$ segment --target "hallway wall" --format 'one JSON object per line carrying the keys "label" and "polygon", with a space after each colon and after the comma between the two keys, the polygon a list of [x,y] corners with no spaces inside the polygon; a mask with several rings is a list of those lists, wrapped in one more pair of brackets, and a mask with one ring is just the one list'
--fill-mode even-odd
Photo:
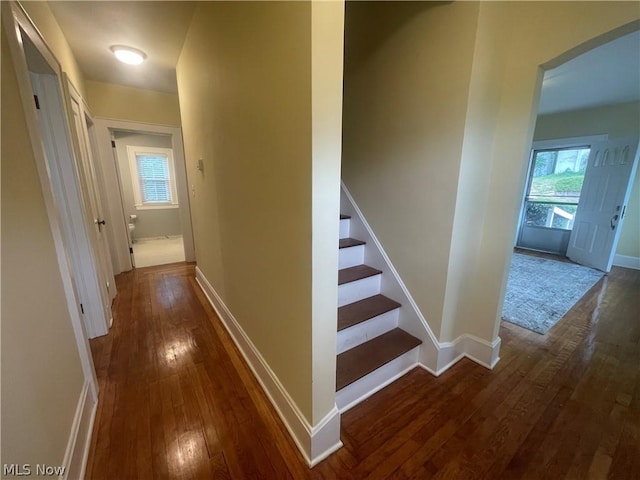
{"label": "hallway wall", "polygon": [[[311,82],[311,4],[299,2],[200,2],[197,6],[178,64],[177,71],[188,179],[192,188],[191,203],[198,266],[212,285],[307,419],[312,419],[311,284],[311,181],[312,177]],[[195,168],[198,159],[203,159],[204,171]]]}
{"label": "hallway wall", "polygon": [[1,104],[1,150],[1,207],[2,343],[1,347],[2,407],[2,458],[0,463],[63,465],[63,460],[84,378],[64,291],[52,234],[32,148],[28,134],[11,53],[8,47],[6,29],[2,29]]}
{"label": "hallway wall", "polygon": [[177,94],[161,92],[95,81],[86,81],[86,99],[92,115],[97,117],[146,123],[159,125],[180,126],[180,112]]}

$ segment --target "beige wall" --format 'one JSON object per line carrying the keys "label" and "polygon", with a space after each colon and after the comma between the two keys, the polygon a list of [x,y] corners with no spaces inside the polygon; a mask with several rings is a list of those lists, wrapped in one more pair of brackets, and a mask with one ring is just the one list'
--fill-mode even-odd
{"label": "beige wall", "polygon": [[[608,134],[610,138],[618,138],[638,135],[640,131],[640,102],[627,103],[553,114],[538,116],[535,127],[534,140],[542,140],[603,134]],[[640,169],[638,169],[634,181],[616,253],[621,255],[640,257]]]}
{"label": "beige wall", "polygon": [[68,75],[71,81],[83,97],[86,97],[84,79],[82,72],[63,33],[48,4],[50,2],[42,1],[23,1],[21,4],[27,14],[46,40],[47,44],[56,58],[60,63],[63,71]]}
{"label": "beige wall", "polygon": [[[197,264],[224,301],[307,419],[312,421],[311,336],[311,149],[311,4],[296,2],[199,2],[177,68],[188,181],[196,190],[191,202]],[[204,159],[204,173],[195,170],[196,159]]]}
{"label": "beige wall", "polygon": [[177,93],[173,94],[101,82],[87,80],[85,83],[86,87],[86,99],[93,116],[121,120],[132,121],[159,125],[180,126],[180,111]]}
{"label": "beige wall", "polygon": [[14,68],[3,28],[2,36],[1,73],[2,98],[1,143],[1,204],[2,346],[1,362],[2,380],[2,458],[0,463],[45,463],[61,466],[83,382],[83,374],[67,307],[53,241],[35,162],[28,136]]}
{"label": "beige wall", "polygon": [[345,22],[345,74],[342,178],[390,257],[436,335],[440,337],[458,181],[478,13],[478,4],[466,2],[435,5],[413,2],[347,2]]}
{"label": "beige wall", "polygon": [[[602,42],[591,40],[639,18],[636,4],[624,2],[467,2],[444,3],[425,8],[354,2],[347,5],[343,178],[440,341],[449,341],[466,332],[490,342],[497,336],[504,289],[526,171],[541,80],[542,64],[548,69]],[[626,26],[617,35],[631,30]]]}

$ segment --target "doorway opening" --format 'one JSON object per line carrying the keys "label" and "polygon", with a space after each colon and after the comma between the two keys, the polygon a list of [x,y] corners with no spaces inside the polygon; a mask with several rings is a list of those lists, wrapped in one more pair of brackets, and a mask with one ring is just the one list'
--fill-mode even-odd
{"label": "doorway opening", "polygon": [[113,271],[119,273],[139,267],[195,260],[195,249],[192,228],[189,196],[181,128],[101,118],[95,118],[95,132],[100,156],[104,187],[110,194],[107,199],[107,232],[111,240]]}
{"label": "doorway opening", "polygon": [[638,135],[640,128],[640,34],[637,30],[593,49],[545,72],[530,158],[528,179],[523,193],[520,218],[515,243],[516,249],[509,272],[502,318],[539,333],[544,333],[558,321],[611,269],[621,235],[638,238],[638,231],[623,230],[623,220],[627,217],[632,184],[637,181]]}
{"label": "doorway opening", "polygon": [[185,261],[185,254],[177,191],[175,162],[170,135],[116,130],[112,130],[112,137],[115,143],[115,152],[119,175],[121,197],[127,224],[129,244],[132,251],[132,262],[135,267],[143,267]]}

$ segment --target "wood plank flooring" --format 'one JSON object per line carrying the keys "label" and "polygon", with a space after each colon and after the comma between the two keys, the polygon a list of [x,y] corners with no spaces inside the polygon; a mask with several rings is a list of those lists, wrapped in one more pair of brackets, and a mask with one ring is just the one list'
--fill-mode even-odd
{"label": "wood plank flooring", "polygon": [[545,336],[503,322],[501,360],[492,372],[465,359],[437,378],[418,368],[342,416],[342,437],[344,447],[311,470],[307,467],[277,415],[196,284],[193,265],[184,263],[136,270],[117,276],[119,295],[114,304],[114,325],[109,335],[90,341],[100,386],[100,396],[86,479],[194,479],[207,478],[262,479],[315,478],[338,479],[390,478],[449,479],[640,479],[640,271],[617,268],[604,278]]}

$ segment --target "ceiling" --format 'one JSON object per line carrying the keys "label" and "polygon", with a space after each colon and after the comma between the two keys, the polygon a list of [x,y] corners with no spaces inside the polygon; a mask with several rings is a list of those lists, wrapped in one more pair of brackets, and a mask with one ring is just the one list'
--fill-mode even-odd
{"label": "ceiling", "polygon": [[[177,92],[175,68],[195,7],[195,2],[187,1],[53,1],[49,4],[74,53],[86,79],[173,93]],[[556,68],[545,72],[539,110],[539,115],[609,104],[640,100],[640,32],[635,32],[587,52]],[[109,47],[116,44],[129,45],[147,53],[147,60],[141,66],[131,66],[120,63],[111,54]]]}
{"label": "ceiling", "polygon": [[551,70],[545,72],[538,114],[545,114],[640,100],[640,32],[633,32],[585,53]]}
{"label": "ceiling", "polygon": [[[49,4],[68,41],[86,79],[173,93],[177,92],[175,69],[195,7],[195,2],[173,1],[53,1]],[[113,45],[125,45],[139,49],[147,54],[147,60],[140,66],[131,66],[118,62],[109,49]]]}

